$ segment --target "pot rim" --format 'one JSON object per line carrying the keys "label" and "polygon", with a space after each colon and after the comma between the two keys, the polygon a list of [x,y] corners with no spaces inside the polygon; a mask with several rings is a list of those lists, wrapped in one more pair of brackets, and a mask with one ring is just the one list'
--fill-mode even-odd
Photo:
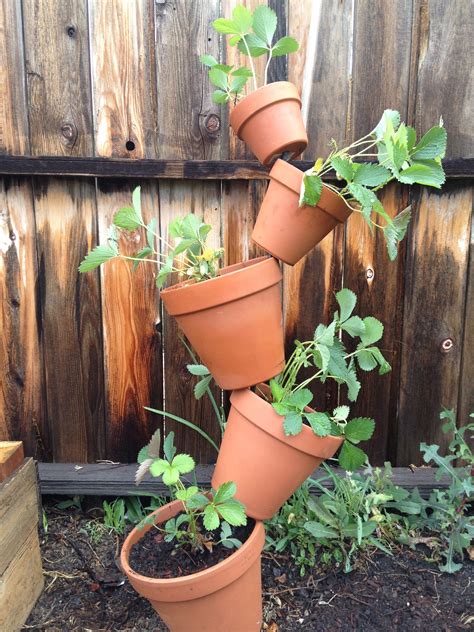
{"label": "pot rim", "polygon": [[[162,290],[160,295],[164,302],[168,313],[173,316],[178,316],[201,311],[246,297],[278,284],[282,278],[282,272],[277,260],[270,255],[265,255],[250,260],[230,265],[220,269],[216,277],[198,283],[194,281],[183,281]],[[243,275],[246,280],[245,289],[235,288],[235,280]]]}
{"label": "pot rim", "polygon": [[[247,421],[275,439],[294,449],[305,453],[311,456],[324,459],[331,458],[342,444],[344,437],[338,437],[331,435],[320,437],[315,434],[310,427],[304,424],[302,430],[298,435],[290,436],[285,435],[283,428],[283,417],[272,408],[271,404],[249,389],[233,390],[230,399],[231,403]],[[247,408],[250,401],[259,408],[258,414],[250,416]],[[256,388],[264,390],[269,389],[267,383],[256,384]],[[307,407],[308,411],[315,412],[311,408]]]}
{"label": "pot rim", "polygon": [[299,102],[301,107],[302,101],[297,87],[292,82],[286,81],[276,81],[261,87],[249,94],[235,106],[230,115],[230,123],[236,135],[240,137],[239,133],[248,120],[262,110],[272,104],[288,100],[294,100]]}
{"label": "pot rim", "polygon": [[[233,582],[247,571],[261,554],[265,539],[265,530],[261,521],[255,520],[255,525],[251,533],[243,545],[224,560],[208,568],[182,577],[170,578],[152,578],[136,572],[129,564],[129,556],[132,549],[152,527],[151,523],[139,531],[135,526],[122,545],[120,555],[120,561],[122,570],[135,588],[134,581],[138,582],[142,585],[138,591],[146,597],[155,601],[177,602],[197,599],[217,591]],[[155,525],[162,513],[168,514],[163,521],[167,520],[184,509],[183,501],[175,500],[152,512],[149,516],[156,516]],[[148,596],[151,591],[155,592],[160,589],[163,593],[157,598],[156,594]]]}
{"label": "pot rim", "polygon": [[[304,175],[303,171],[288,162],[278,158],[269,173],[270,179],[280,184],[295,193],[299,199],[301,182]],[[320,199],[315,207],[305,205],[305,208],[314,209],[318,209],[324,212],[340,223],[344,223],[352,213],[352,211],[343,200],[323,183],[323,190]]]}

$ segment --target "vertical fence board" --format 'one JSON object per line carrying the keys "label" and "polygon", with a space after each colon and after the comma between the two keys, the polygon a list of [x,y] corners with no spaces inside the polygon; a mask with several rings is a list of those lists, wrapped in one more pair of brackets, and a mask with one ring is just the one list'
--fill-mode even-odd
{"label": "vertical fence board", "polygon": [[474,94],[474,75],[469,63],[474,57],[474,3],[461,0],[446,3],[442,0],[419,0],[417,5],[421,14],[420,25],[418,84],[416,100],[416,125],[419,132],[425,131],[439,120],[439,116],[443,116],[448,134],[447,157],[462,157],[466,158],[474,156],[474,134],[472,125]]}
{"label": "vertical fence board", "polygon": [[64,155],[69,156],[92,155],[93,149],[87,14],[86,0],[64,0],[59,3],[55,0],[24,0],[23,5],[29,117],[32,155]]}
{"label": "vertical fence board", "polygon": [[414,222],[408,245],[402,349],[398,436],[397,464],[401,466],[420,462],[419,442],[435,442],[444,448],[446,444],[438,419],[441,407],[456,408],[461,364],[461,351],[469,250],[469,231],[472,206],[472,190],[450,182],[442,195],[423,188],[416,203]]}
{"label": "vertical fence board", "polygon": [[77,180],[40,179],[34,182],[34,196],[36,217],[46,381],[46,398],[53,456],[58,461],[86,461],[104,457],[104,430],[102,352],[100,328],[100,300],[98,274],[94,272],[79,276],[77,269],[81,260],[96,241],[96,220],[94,186],[92,182]]}
{"label": "vertical fence board", "polygon": [[0,146],[0,154],[14,154],[21,155],[29,153],[28,124],[24,75],[24,61],[23,38],[20,0],[12,0],[8,2],[0,2]]}
{"label": "vertical fence board", "polygon": [[91,28],[91,58],[95,132],[95,151],[98,156],[137,158],[156,158],[156,93],[155,70],[154,16],[152,0],[89,0],[89,16]]}
{"label": "vertical fence board", "polygon": [[458,406],[458,425],[465,425],[472,421],[468,416],[474,412],[474,360],[474,283],[474,223],[472,213],[471,215],[471,224],[469,244],[469,263],[467,277],[466,306],[464,316],[464,332],[462,342],[462,361],[460,377],[460,382]]}
{"label": "vertical fence board", "polygon": [[14,437],[23,440],[27,453],[43,459],[50,459],[49,440],[44,412],[43,369],[41,325],[38,321],[39,309],[37,293],[37,267],[34,214],[32,200],[31,184],[29,180],[3,179],[0,184],[0,330],[2,334],[0,338],[0,440],[7,440]]}
{"label": "vertical fence board", "polygon": [[[162,371],[160,322],[158,300],[154,279],[156,270],[152,264],[142,263],[134,273],[127,261],[111,261],[101,267],[102,313],[104,345],[106,395],[106,445],[109,458],[131,462],[135,461],[138,451],[148,440],[155,428],[160,425],[160,418],[144,410],[144,406],[162,408]],[[119,186],[116,181],[98,180],[97,199],[99,223],[99,243],[105,243],[108,228],[117,209],[130,204],[134,183],[130,181]],[[158,202],[155,183],[151,182],[142,185],[142,213],[146,223],[158,215]],[[131,255],[139,250],[144,239],[142,231],[121,234],[121,253]]]}
{"label": "vertical fence board", "polygon": [[[165,393],[165,407],[167,411],[190,421],[205,430],[218,443],[220,439],[219,427],[211,403],[206,395],[198,401],[194,399],[193,388],[198,379],[189,374],[186,367],[192,361],[181,339],[181,334],[175,319],[169,316],[164,309],[163,318]],[[161,181],[160,186],[160,207],[161,229],[164,239],[168,239],[168,224],[177,216],[183,216],[189,212],[193,212],[213,227],[208,239],[209,243],[212,247],[217,247],[221,243],[220,200],[220,182],[187,182]],[[198,463],[215,462],[215,451],[201,436],[177,422],[165,419],[166,432],[174,431],[177,445],[195,458]],[[218,404],[221,398],[221,392],[217,387],[213,388],[213,392]],[[176,277],[173,282],[180,281]]]}
{"label": "vertical fence board", "polygon": [[[396,407],[399,376],[400,343],[403,313],[403,292],[404,246],[394,263],[389,260],[381,230],[375,230],[373,236],[360,213],[353,213],[346,226],[344,269],[344,285],[356,292],[358,297],[357,314],[376,316],[384,325],[384,335],[381,345],[392,368],[392,373],[379,377],[377,370],[367,374],[360,370],[361,390],[358,402],[352,407],[351,414],[374,417],[376,422],[376,432],[367,447],[370,460],[381,464],[386,456],[388,443],[393,443],[392,431],[396,416]],[[353,70],[349,140],[353,141],[367,134],[377,123],[386,107],[400,111],[402,120],[406,120],[409,96],[412,28],[412,0],[402,0],[397,3],[387,3],[380,0],[369,3],[360,1],[355,4]],[[391,186],[384,195],[382,200],[389,215],[393,217],[408,205],[408,193],[400,187]]]}

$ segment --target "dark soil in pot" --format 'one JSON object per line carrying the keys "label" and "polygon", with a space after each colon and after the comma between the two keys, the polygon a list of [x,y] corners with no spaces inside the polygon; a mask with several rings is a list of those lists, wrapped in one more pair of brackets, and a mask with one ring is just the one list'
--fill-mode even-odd
{"label": "dark soil in pot", "polygon": [[[141,575],[153,578],[166,578],[186,576],[211,567],[221,562],[231,555],[236,549],[229,549],[220,544],[202,552],[193,553],[189,547],[177,549],[173,543],[165,542],[162,534],[153,528],[132,548],[129,561],[131,568]],[[233,528],[232,536],[244,543],[251,534],[255,524],[255,520],[249,519],[246,526]],[[218,539],[218,531],[214,539]]]}

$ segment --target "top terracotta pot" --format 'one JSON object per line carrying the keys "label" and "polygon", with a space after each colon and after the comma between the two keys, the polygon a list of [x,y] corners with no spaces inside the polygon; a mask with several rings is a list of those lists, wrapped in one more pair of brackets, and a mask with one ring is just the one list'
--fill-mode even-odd
{"label": "top terracotta pot", "polygon": [[237,136],[244,141],[259,160],[264,164],[269,164],[274,157],[286,152],[291,152],[293,158],[299,156],[307,146],[308,140],[301,113],[301,100],[297,89],[292,83],[283,81],[269,84],[253,92],[242,100],[232,111],[230,117],[230,123]]}
{"label": "top terracotta pot", "polygon": [[278,262],[273,257],[262,257],[223,268],[216,278],[197,283],[187,281],[163,290],[160,294],[168,313],[175,318],[193,347],[220,387],[226,389],[244,388],[275,376],[281,371],[285,363],[280,284],[283,276]]}
{"label": "top terracotta pot", "polygon": [[251,238],[259,245],[274,256],[292,266],[303,257],[340,223],[346,222],[352,211],[339,196],[325,186],[317,206],[299,206],[300,191],[304,172],[283,160],[277,160],[270,172],[270,183],[261,206]]}

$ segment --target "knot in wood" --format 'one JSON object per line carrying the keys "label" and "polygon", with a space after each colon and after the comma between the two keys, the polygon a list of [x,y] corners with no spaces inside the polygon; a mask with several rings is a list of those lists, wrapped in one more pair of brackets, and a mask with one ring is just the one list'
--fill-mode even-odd
{"label": "knot in wood", "polygon": [[443,353],[447,353],[453,349],[454,347],[454,342],[452,338],[447,338],[442,342],[441,346],[441,350]]}
{"label": "knot in wood", "polygon": [[67,34],[70,38],[74,38],[76,34],[76,27],[73,25],[68,25],[66,29]]}
{"label": "knot in wood", "polygon": [[62,124],[61,128],[61,132],[64,138],[69,141],[74,141],[77,137],[77,130],[76,126],[72,123],[67,122]]}
{"label": "knot in wood", "polygon": [[215,134],[219,131],[221,126],[220,118],[216,113],[211,113],[206,117],[204,125],[207,132],[211,134]]}
{"label": "knot in wood", "polygon": [[372,280],[374,276],[374,270],[370,267],[368,267],[366,271],[366,277],[368,280]]}

